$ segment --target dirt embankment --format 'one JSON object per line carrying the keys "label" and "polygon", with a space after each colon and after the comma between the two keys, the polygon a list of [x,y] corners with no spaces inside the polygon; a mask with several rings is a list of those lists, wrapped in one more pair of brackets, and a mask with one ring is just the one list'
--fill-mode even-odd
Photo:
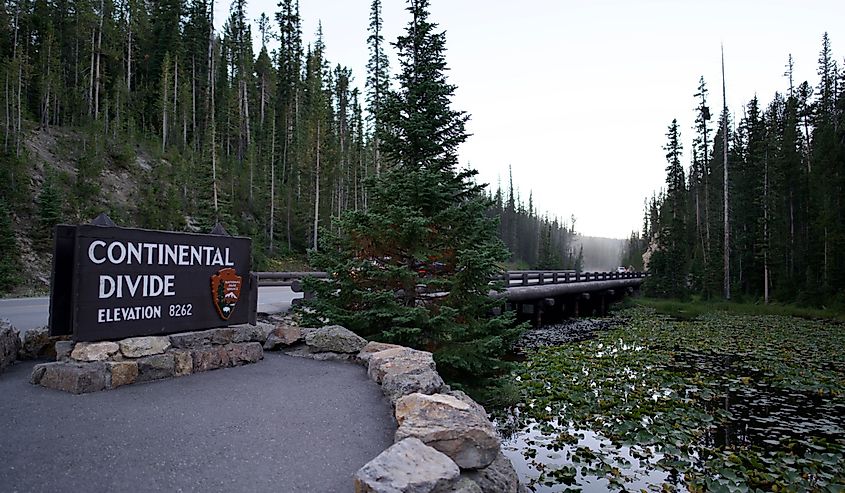
{"label": "dirt embankment", "polygon": [[90,135],[79,131],[56,127],[44,129],[32,129],[26,139],[23,156],[27,178],[24,182],[28,188],[22,195],[32,200],[10,204],[21,264],[21,284],[9,295],[14,296],[28,296],[48,293],[52,258],[51,248],[38,245],[37,240],[40,225],[38,199],[48,172],[53,174],[61,205],[61,222],[68,223],[88,222],[93,217],[81,217],[85,210],[95,210],[103,212],[116,211],[126,220],[131,220],[136,214],[141,179],[152,167],[156,160],[143,150],[136,148],[129,153],[129,157],[116,155],[107,148],[92,155],[102,155],[98,164],[99,175],[93,179],[99,191],[95,197],[89,199],[87,204],[81,205],[76,189],[79,166],[93,154],[87,151],[91,143]]}

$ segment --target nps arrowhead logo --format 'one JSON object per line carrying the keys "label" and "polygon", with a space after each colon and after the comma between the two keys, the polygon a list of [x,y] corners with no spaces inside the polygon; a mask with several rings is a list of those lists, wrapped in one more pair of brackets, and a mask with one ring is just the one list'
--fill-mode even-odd
{"label": "nps arrowhead logo", "polygon": [[228,320],[232,313],[236,304],[239,300],[242,283],[242,278],[236,274],[235,268],[223,268],[218,273],[211,276],[211,288],[213,300],[218,313],[223,320]]}

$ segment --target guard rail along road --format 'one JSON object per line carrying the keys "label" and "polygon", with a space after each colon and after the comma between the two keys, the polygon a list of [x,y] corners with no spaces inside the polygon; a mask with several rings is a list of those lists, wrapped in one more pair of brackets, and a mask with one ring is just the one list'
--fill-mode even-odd
{"label": "guard rail along road", "polygon": [[[639,288],[648,274],[641,272],[577,272],[573,270],[512,270],[496,276],[491,281],[498,281],[503,283],[505,289],[500,292],[491,290],[491,296],[504,297],[508,303],[508,308],[517,310],[519,314],[534,315],[535,322],[539,321],[540,315],[556,313],[565,316],[578,316],[584,314],[606,314],[608,304],[632,293]],[[295,292],[302,292],[301,280],[307,277],[328,278],[327,272],[255,272],[260,286],[288,286]],[[305,293],[306,300],[312,293]]]}

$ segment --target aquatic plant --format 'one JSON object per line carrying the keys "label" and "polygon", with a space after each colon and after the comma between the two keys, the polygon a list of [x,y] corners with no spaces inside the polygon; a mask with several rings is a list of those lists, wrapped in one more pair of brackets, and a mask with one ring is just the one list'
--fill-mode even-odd
{"label": "aquatic plant", "polygon": [[534,491],[566,491],[570,488],[634,489],[708,491],[845,491],[845,326],[838,322],[775,316],[748,316],[714,313],[687,320],[672,319],[645,308],[623,310],[627,325],[597,333],[593,339],[529,351],[514,376],[524,402],[499,419],[504,432],[512,434],[507,442],[510,455]]}

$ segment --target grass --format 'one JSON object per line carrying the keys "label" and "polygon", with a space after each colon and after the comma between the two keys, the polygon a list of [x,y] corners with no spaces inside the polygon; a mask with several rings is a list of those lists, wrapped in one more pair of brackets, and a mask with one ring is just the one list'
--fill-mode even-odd
{"label": "grass", "polygon": [[713,301],[697,299],[686,301],[649,298],[642,297],[627,300],[626,304],[650,308],[661,314],[684,320],[690,320],[702,315],[713,313],[723,313],[735,315],[772,315],[794,317],[812,320],[832,320],[845,321],[845,312],[829,308],[814,308],[788,304],[772,303],[768,304],[758,303],[719,301]]}

